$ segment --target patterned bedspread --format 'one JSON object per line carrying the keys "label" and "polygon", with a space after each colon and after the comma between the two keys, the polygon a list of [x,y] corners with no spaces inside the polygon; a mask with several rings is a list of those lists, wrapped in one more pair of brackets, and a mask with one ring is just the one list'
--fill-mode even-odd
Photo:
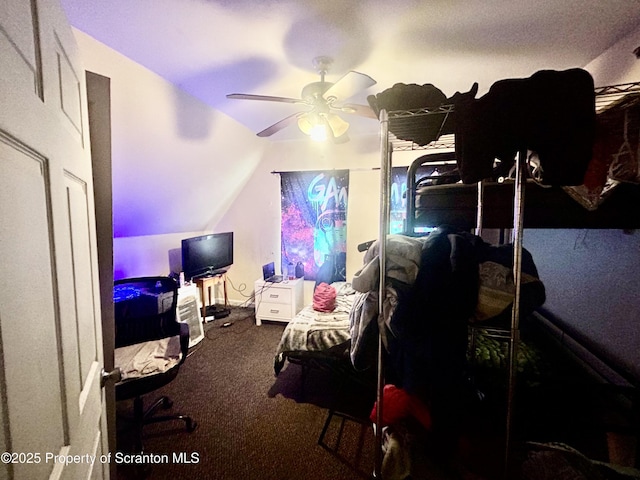
{"label": "patterned bedspread", "polygon": [[343,287],[338,292],[334,311],[327,313],[314,310],[312,305],[305,306],[285,328],[276,351],[276,364],[283,364],[286,352],[301,351],[322,351],[343,343],[350,339],[349,322],[349,314],[355,298],[355,293],[348,283],[348,288]]}

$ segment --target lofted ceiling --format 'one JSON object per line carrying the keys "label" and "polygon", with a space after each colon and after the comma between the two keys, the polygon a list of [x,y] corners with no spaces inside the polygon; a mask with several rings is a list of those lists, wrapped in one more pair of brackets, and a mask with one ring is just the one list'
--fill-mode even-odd
{"label": "lofted ceiling", "polygon": [[[474,82],[479,82],[481,96],[498,79],[528,76],[539,69],[561,69],[584,66],[640,25],[640,0],[366,0],[360,1],[305,0],[60,0],[73,26],[151,70],[195,97],[230,116],[256,133],[287,116],[307,108],[297,104],[230,99],[225,96],[233,92],[299,98],[304,85],[321,79],[312,64],[315,57],[328,56],[334,59],[325,80],[333,82],[352,69],[376,79],[376,84],[343,101],[367,105],[366,95],[378,93],[396,83],[431,83],[450,96],[457,91],[468,91]],[[379,130],[376,120],[341,114],[351,124],[349,135],[374,134]],[[294,124],[269,137],[272,141],[305,138]]]}

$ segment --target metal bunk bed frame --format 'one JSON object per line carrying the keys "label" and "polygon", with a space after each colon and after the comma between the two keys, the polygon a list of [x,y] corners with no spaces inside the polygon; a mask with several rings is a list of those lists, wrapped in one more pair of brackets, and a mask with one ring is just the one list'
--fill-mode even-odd
{"label": "metal bunk bed frame", "polygon": [[[516,164],[516,179],[514,199],[514,225],[513,232],[514,254],[514,281],[516,288],[510,330],[507,338],[509,342],[508,369],[508,391],[507,396],[505,469],[508,464],[512,411],[515,385],[515,361],[519,336],[519,304],[521,277],[521,257],[523,225],[522,220],[522,211],[524,203],[524,189],[522,185],[526,152],[519,152]],[[379,117],[381,128],[381,183],[380,224],[379,239],[385,239],[389,231],[389,216],[390,176],[394,146],[393,140],[389,140],[389,123],[392,118],[408,118],[418,115],[428,115],[432,113],[427,110],[407,112],[387,112],[382,110]],[[378,345],[378,379],[377,400],[378,404],[376,424],[382,425],[384,374],[384,362],[382,341],[379,336]],[[386,241],[381,241],[379,245],[379,255],[380,269],[378,311],[382,312],[386,289]],[[382,428],[376,428],[376,449],[375,478],[381,478],[382,448]],[[481,182],[479,182],[478,221],[477,233],[482,231],[482,193]],[[451,148],[450,139],[444,142],[435,142],[426,147],[432,149]],[[417,148],[401,142],[400,149],[412,150]],[[453,112],[452,108],[448,107],[447,113]],[[500,331],[496,329],[496,334],[501,335]]]}
{"label": "metal bunk bed frame", "polygon": [[[455,136],[451,134],[438,135],[436,140],[424,146],[419,146],[411,141],[399,139],[390,129],[391,123],[396,134],[410,138],[411,129],[415,119],[427,115],[439,114],[443,116],[442,125],[454,111],[454,105],[444,105],[436,108],[425,108],[416,110],[388,111],[381,109],[379,113],[381,166],[380,196],[379,261],[379,286],[378,311],[382,312],[386,289],[386,241],[390,225],[390,201],[392,156],[394,151],[426,150],[449,151],[455,149]],[[524,224],[523,219],[525,200],[525,190],[524,185],[528,150],[524,149],[516,153],[513,205],[513,228],[512,232],[513,254],[513,273],[515,289],[510,328],[506,330],[497,328],[490,328],[490,334],[508,340],[508,363],[505,426],[504,476],[508,479],[515,389],[517,349],[520,338],[520,303],[522,272],[522,244]],[[595,88],[595,108],[598,113],[630,93],[640,94],[640,82],[629,83]],[[378,337],[378,376],[376,425],[382,425],[384,374],[384,361],[382,339]],[[382,428],[375,428],[376,444],[374,478],[381,478],[382,452]],[[478,185],[476,234],[480,236],[482,232],[483,216],[483,180]],[[412,196],[408,196],[410,201],[414,200]]]}

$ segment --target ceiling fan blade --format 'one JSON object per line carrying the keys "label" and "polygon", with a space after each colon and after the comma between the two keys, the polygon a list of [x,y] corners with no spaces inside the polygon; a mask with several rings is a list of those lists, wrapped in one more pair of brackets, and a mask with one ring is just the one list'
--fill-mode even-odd
{"label": "ceiling fan blade", "polygon": [[376,84],[376,81],[369,76],[355,71],[350,71],[333,84],[324,94],[324,98],[328,99],[331,97],[338,99],[347,99],[359,92]]}
{"label": "ceiling fan blade", "polygon": [[238,99],[253,100],[268,101],[285,103],[300,104],[304,104],[304,100],[285,97],[270,96],[260,95],[246,94],[234,93],[232,94],[227,94],[226,97],[230,99]]}
{"label": "ceiling fan blade", "polygon": [[267,137],[272,135],[285,128],[293,123],[297,121],[298,118],[307,112],[299,112],[294,114],[293,114],[286,117],[256,134],[261,137]]}
{"label": "ceiling fan blade", "polygon": [[334,105],[333,104],[332,108],[339,110],[343,112],[377,120],[378,118],[372,108],[369,105],[353,104],[348,103],[340,106]]}

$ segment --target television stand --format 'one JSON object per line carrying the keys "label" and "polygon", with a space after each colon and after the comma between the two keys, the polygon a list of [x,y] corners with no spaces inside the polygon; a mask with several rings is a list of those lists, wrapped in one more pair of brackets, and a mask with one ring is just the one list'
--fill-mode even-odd
{"label": "television stand", "polygon": [[[206,321],[207,317],[212,316],[207,313],[209,308],[213,307],[214,311],[220,308],[221,312],[220,316],[214,315],[214,318],[223,318],[222,311],[225,310],[228,312],[228,301],[226,281],[226,272],[220,273],[209,276],[197,278],[195,281],[200,293],[202,308],[202,315],[203,321]],[[224,300],[224,308],[216,307],[215,302],[215,285],[223,284]],[[223,316],[228,316],[228,313]]]}

